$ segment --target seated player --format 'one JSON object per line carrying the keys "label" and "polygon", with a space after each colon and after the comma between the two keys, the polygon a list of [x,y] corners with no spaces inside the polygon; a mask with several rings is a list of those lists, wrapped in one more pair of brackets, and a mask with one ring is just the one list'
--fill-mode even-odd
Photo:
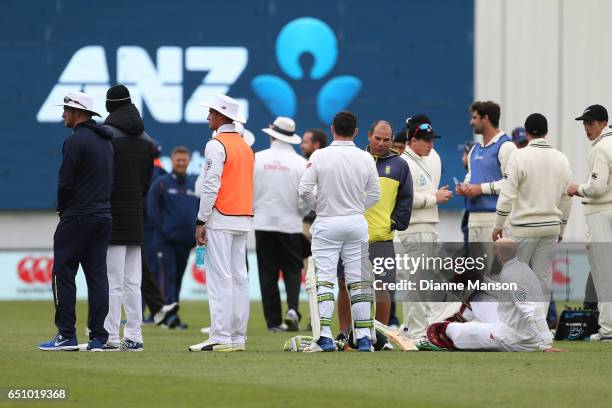
{"label": "seated player", "polygon": [[[496,301],[482,302],[473,302],[471,307],[462,307],[462,311],[446,321],[431,324],[427,330],[427,338],[435,349],[448,349],[494,351],[565,351],[552,348],[552,337],[546,322],[546,317],[537,305],[543,298],[542,289],[536,276],[530,268],[516,258],[517,246],[513,239],[503,238],[494,243],[493,254],[501,265],[499,280],[503,283],[516,283],[517,289],[497,293]],[[478,319],[479,315],[489,317],[482,320]]]}

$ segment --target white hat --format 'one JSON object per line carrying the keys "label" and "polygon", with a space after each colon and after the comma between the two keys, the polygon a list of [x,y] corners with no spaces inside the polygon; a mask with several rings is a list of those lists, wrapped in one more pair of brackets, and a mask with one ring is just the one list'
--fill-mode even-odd
{"label": "white hat", "polygon": [[89,95],[85,93],[81,92],[72,92],[67,94],[64,98],[63,104],[59,104],[54,106],[67,106],[78,109],[83,110],[90,112],[93,116],[97,116],[102,117],[97,112],[93,111],[93,98]]}
{"label": "white hat", "polygon": [[281,141],[291,144],[301,144],[301,137],[295,134],[295,122],[291,118],[279,116],[274,121],[268,128],[262,129],[263,132]]}
{"label": "white hat", "polygon": [[255,141],[255,137],[253,133],[249,130],[245,128],[243,124],[238,122],[235,122],[234,126],[235,126],[236,133],[237,132],[242,135],[242,137],[246,143],[250,146],[252,146],[253,145]]}
{"label": "white hat", "polygon": [[246,119],[239,113],[239,106],[238,102],[231,98],[225,95],[217,95],[212,102],[204,103],[200,103],[200,106],[212,109],[233,120],[242,123],[246,123]]}

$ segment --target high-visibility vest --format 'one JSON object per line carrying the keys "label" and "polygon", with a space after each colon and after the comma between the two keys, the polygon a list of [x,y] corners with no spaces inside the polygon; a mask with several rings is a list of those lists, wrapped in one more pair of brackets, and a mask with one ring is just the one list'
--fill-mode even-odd
{"label": "high-visibility vest", "polygon": [[226,158],[221,179],[221,186],[216,200],[214,206],[220,214],[234,216],[253,216],[254,165],[254,154],[252,150],[238,133],[228,133],[224,132],[219,134],[214,138],[224,146]]}

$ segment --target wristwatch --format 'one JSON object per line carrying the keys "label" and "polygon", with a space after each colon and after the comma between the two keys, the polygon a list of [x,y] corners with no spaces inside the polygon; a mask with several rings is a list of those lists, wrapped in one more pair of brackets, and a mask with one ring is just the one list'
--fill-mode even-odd
{"label": "wristwatch", "polygon": [[196,226],[203,225],[201,226],[205,225],[205,222],[199,219],[196,219]]}

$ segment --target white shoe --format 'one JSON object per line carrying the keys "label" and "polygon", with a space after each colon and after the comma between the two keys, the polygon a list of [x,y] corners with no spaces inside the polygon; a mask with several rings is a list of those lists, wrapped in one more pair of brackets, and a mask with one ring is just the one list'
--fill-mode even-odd
{"label": "white shoe", "polygon": [[589,341],[597,341],[608,342],[612,342],[612,336],[602,336],[600,332],[598,332],[596,333],[591,335],[589,339]]}
{"label": "white shoe", "polygon": [[200,332],[203,334],[208,334],[210,333],[210,329],[212,328],[209,327],[204,327],[200,329]]}
{"label": "white shoe", "polygon": [[246,351],[246,348],[245,343],[232,343],[232,351]]}
{"label": "white shoe", "polygon": [[178,303],[174,302],[174,303],[168,305],[164,305],[153,317],[154,322],[157,326],[164,322],[165,318],[170,315],[174,314],[179,311],[179,307]]}
{"label": "white shoe", "polygon": [[229,352],[233,351],[232,344],[228,344],[216,343],[210,340],[190,346],[188,347],[189,351],[203,351],[224,352]]}
{"label": "white shoe", "polygon": [[289,309],[284,320],[284,324],[286,328],[286,331],[295,332],[300,331],[299,324],[299,317],[298,313],[294,310],[293,309]]}

